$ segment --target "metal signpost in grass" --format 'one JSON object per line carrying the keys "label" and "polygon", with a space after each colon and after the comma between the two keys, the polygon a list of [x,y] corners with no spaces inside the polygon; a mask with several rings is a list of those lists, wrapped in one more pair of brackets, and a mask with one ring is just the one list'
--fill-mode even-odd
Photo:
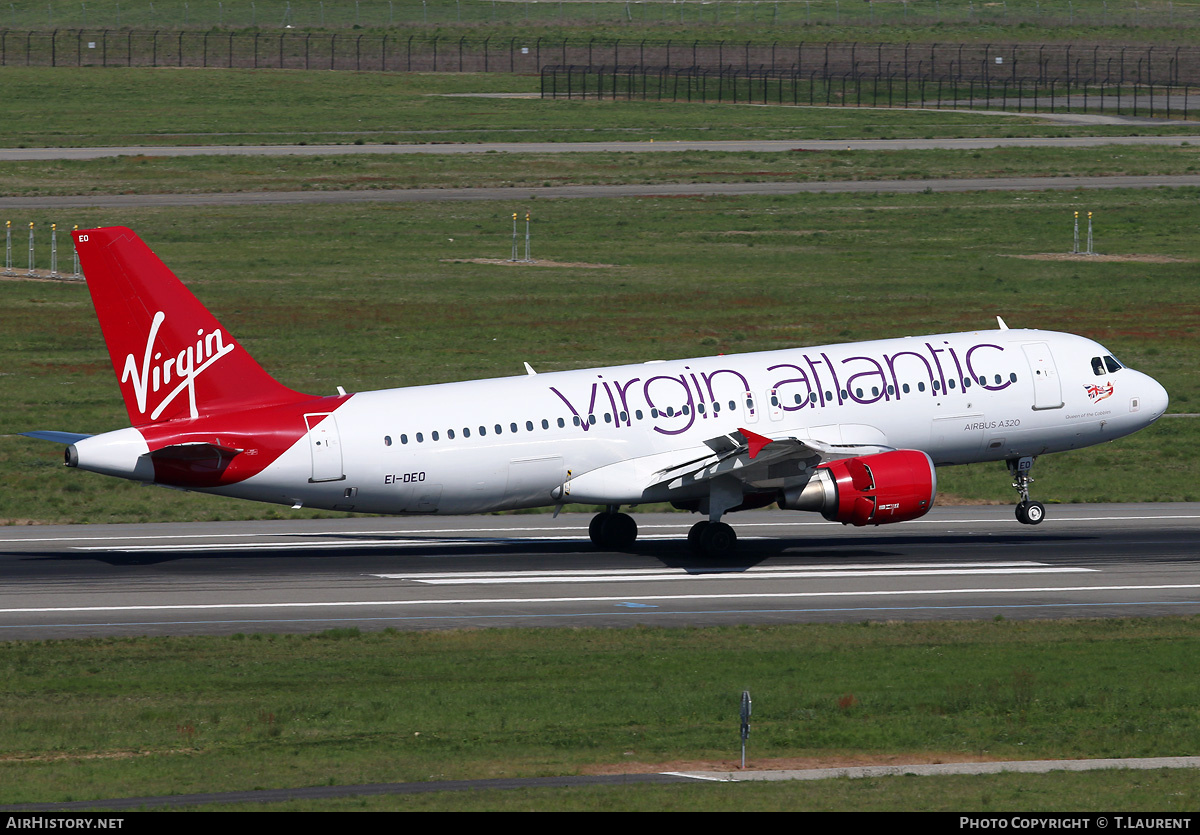
{"label": "metal signpost in grass", "polygon": [[530,212],[526,211],[525,252],[525,262],[532,263],[530,248]]}
{"label": "metal signpost in grass", "polygon": [[[1093,231],[1092,220],[1093,214],[1090,210],[1087,214],[1088,221],[1087,228],[1086,251],[1082,254],[1089,255],[1095,255],[1093,247]],[[1073,254],[1080,254],[1079,211],[1074,211],[1074,239]]]}
{"label": "metal signpost in grass", "polygon": [[752,704],[749,691],[743,691],[741,702],[741,743],[742,751],[741,768],[744,770],[746,766],[746,748],[750,730],[750,726],[749,722],[752,709]]}
{"label": "metal signpost in grass", "polygon": [[511,262],[532,263],[531,255],[530,232],[530,212],[527,211],[525,218],[526,222],[525,239],[525,254],[523,259],[518,258],[518,232],[517,227],[518,213],[514,212],[512,216],[513,225],[512,234]]}

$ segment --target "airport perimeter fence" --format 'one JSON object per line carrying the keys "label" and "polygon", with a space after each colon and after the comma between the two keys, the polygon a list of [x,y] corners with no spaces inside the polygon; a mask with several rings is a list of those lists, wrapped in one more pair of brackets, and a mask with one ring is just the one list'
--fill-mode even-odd
{"label": "airport perimeter fence", "polygon": [[399,72],[506,72],[538,74],[548,67],[641,66],[683,71],[739,69],[747,73],[765,68],[804,76],[941,78],[988,84],[1027,82],[1076,84],[1159,85],[1200,84],[1200,47],[1066,44],[866,43],[624,38],[444,36],[409,33],[296,32],[292,31],[103,30],[83,29],[25,30],[0,29],[0,66],[88,66],[318,69]]}
{"label": "airport perimeter fence", "polygon": [[1102,81],[1054,79],[967,79],[948,76],[846,73],[825,75],[816,70],[770,68],[650,67],[634,64],[602,66],[546,66],[541,75],[542,98],[679,101],[824,106],[1001,110],[1032,113],[1096,113],[1182,119],[1194,117],[1195,98],[1190,85],[1119,84],[1111,79]]}
{"label": "airport perimeter fence", "polygon": [[22,0],[0,4],[0,26],[17,29],[161,29],[262,28],[333,29],[463,25],[558,26],[619,26],[650,29],[671,26],[765,28],[841,25],[846,26],[989,26],[1175,27],[1200,25],[1200,5],[1172,0],[895,0],[891,2],[863,2],[856,0]]}

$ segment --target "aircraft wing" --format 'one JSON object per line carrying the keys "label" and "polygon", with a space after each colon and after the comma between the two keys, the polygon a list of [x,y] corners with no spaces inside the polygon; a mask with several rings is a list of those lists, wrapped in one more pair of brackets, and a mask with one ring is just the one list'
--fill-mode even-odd
{"label": "aircraft wing", "polygon": [[741,427],[737,432],[704,441],[713,453],[669,466],[654,473],[649,488],[662,487],[674,490],[725,476],[732,476],[752,486],[764,487],[806,474],[819,464],[833,460],[890,451],[891,447],[878,444],[835,444],[815,439],[802,439],[789,436],[767,437]]}

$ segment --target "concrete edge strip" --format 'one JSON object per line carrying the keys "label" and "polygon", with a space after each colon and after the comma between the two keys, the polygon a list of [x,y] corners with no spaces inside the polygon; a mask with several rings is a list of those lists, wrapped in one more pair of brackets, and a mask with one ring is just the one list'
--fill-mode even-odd
{"label": "concrete edge strip", "polygon": [[328,786],[48,803],[34,803],[0,806],[2,812],[126,811],[214,804],[267,803],[366,796],[413,794],[447,791],[467,791],[703,782],[783,781],[900,776],[934,776],[954,774],[1042,773],[1053,771],[1083,771],[1113,769],[1199,768],[1200,757],[1158,757],[1107,759],[1019,761],[872,766],[795,770],[716,772],[666,772],[662,773],[514,778]]}

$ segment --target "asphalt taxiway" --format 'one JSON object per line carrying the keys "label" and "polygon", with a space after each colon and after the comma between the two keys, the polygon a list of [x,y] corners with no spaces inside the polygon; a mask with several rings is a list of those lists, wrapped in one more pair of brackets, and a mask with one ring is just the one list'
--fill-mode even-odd
{"label": "asphalt taxiway", "polygon": [[854,529],[805,514],[761,510],[729,517],[741,537],[738,558],[717,564],[692,557],[683,538],[696,517],[685,514],[639,514],[639,541],[629,553],[597,552],[586,537],[587,516],[365,517],[343,519],[161,525],[32,526],[0,528],[0,640],[116,635],[227,634],[242,632],[310,632],[333,628],[441,629],[458,627],[692,625],[762,623],[1184,615],[1200,612],[1200,504],[1050,505],[1047,521],[1036,527],[1018,525],[1009,506],[936,508],[924,519],[887,527]]}

